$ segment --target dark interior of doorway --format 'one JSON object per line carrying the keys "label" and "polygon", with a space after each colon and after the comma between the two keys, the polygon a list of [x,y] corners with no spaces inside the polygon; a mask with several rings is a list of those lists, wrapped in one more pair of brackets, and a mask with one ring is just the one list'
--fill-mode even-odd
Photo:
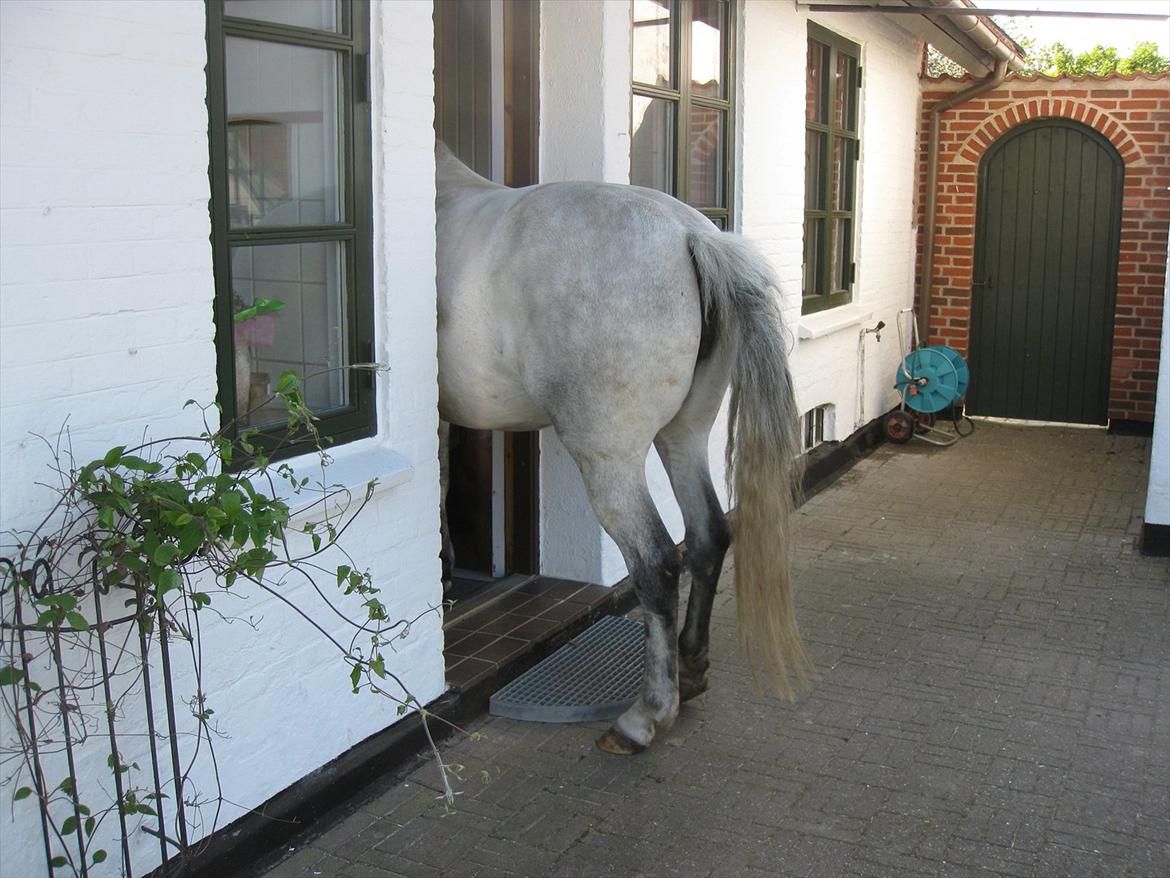
{"label": "dark interior of doorway", "polygon": [[[436,133],[468,165],[484,176],[493,176],[493,146],[503,145],[503,182],[513,187],[537,182],[536,150],[538,43],[538,2],[534,0],[504,0],[499,4],[477,0],[436,0],[434,7],[436,75]],[[456,560],[454,582],[445,597],[454,602],[448,616],[459,615],[520,584],[538,571],[538,433],[508,433],[503,440],[503,577],[493,562],[493,445],[491,432],[452,427],[450,443],[450,484],[446,509]],[[501,45],[496,64],[502,63],[503,113],[492,111],[493,62],[492,15],[503,13],[497,24]]]}

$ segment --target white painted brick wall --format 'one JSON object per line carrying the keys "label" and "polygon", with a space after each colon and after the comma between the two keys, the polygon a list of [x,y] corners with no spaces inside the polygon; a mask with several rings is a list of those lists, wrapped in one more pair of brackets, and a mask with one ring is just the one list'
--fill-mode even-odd
{"label": "white painted brick wall", "polygon": [[791,362],[801,411],[825,404],[834,406],[835,432],[826,439],[842,439],[898,402],[892,387],[899,356],[895,314],[912,303],[915,254],[914,204],[918,91],[916,43],[913,38],[876,16],[852,14],[810,16],[788,4],[748,0],[745,4],[740,116],[742,153],[742,233],[753,239],[772,260],[782,282],[785,321],[795,335],[800,324],[804,178],[804,111],[807,21],[811,19],[861,45],[864,73],[857,211],[855,313],[869,316],[863,325],[871,326],[884,319],[887,327],[879,344],[870,336],[866,341],[864,411],[859,421],[858,333],[862,325],[852,325],[819,338],[798,340]]}
{"label": "white painted brick wall", "polygon": [[1152,524],[1170,526],[1170,273],[1168,273],[1163,306],[1163,325],[1153,435],[1151,446],[1151,458],[1145,512],[1145,522]]}
{"label": "white painted brick wall", "polygon": [[[180,407],[188,397],[211,402],[216,390],[212,313],[214,291],[208,210],[205,9],[201,0],[38,2],[0,3],[0,477],[0,527],[25,527],[44,512],[47,495],[33,486],[49,458],[32,433],[54,436],[67,419],[75,452],[82,461],[146,431],[153,436],[198,432],[196,416]],[[435,343],[432,24],[430,0],[373,5],[375,272],[378,358],[392,369],[378,380],[379,436],[340,448],[335,456],[365,465],[392,449],[414,468],[411,481],[379,492],[346,539],[359,565],[370,567],[394,616],[412,617],[439,602],[436,354]],[[346,669],[333,647],[273,599],[254,596],[231,605],[232,613],[259,619],[259,626],[208,624],[203,629],[205,686],[227,738],[216,744],[227,799],[221,826],[398,718],[392,703],[349,693]],[[420,623],[393,662],[420,700],[427,702],[443,691],[441,626],[433,614]],[[43,870],[35,808],[26,802],[0,814],[0,875],[37,875]],[[349,643],[342,625],[329,618],[307,587],[290,585],[288,592]],[[133,847],[137,872],[158,860],[158,845],[138,832]],[[83,787],[106,772],[91,752],[82,758]],[[205,770],[196,777],[205,794],[211,787]],[[117,857],[110,857],[105,874],[115,874]],[[179,692],[192,684],[180,673]]]}

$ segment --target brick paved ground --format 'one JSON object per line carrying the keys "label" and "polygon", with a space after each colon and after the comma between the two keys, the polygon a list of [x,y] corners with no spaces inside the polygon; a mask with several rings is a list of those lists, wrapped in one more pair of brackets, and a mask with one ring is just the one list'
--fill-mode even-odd
{"label": "brick paved ground", "polygon": [[404,782],[387,782],[297,844],[267,877],[324,876],[546,875],[829,876],[865,875],[1160,876],[1170,874],[1170,574],[1166,560],[1142,559],[1136,551],[1149,442],[1092,431],[981,425],[975,435],[950,449],[885,446],[800,511],[799,562],[800,620],[823,677],[811,692],[789,705],[756,694],[738,657],[730,594],[722,594],[714,623],[712,691],[684,708],[676,728],[654,750],[630,760],[606,756],[592,745],[602,725],[554,726],[485,718],[473,727],[484,740],[463,739],[444,748],[445,758],[463,766],[457,810],[445,814],[433,764],[421,762]]}

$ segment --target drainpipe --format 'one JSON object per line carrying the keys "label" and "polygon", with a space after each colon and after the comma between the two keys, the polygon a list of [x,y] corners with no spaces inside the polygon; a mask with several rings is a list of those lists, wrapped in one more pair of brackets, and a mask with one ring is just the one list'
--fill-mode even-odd
{"label": "drainpipe", "polygon": [[933,271],[937,200],[939,145],[942,113],[979,95],[995,88],[1003,82],[1009,70],[1009,57],[997,57],[993,71],[986,78],[937,103],[932,107],[929,118],[928,173],[926,193],[924,246],[918,316],[919,337],[923,345],[929,344],[929,320],[932,295]]}

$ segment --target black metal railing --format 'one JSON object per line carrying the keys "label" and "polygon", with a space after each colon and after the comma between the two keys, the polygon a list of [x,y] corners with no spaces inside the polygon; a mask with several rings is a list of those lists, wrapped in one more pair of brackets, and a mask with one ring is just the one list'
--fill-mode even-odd
{"label": "black metal railing", "polygon": [[[68,577],[66,589],[55,582],[54,570],[44,558],[22,566],[17,558],[0,558],[0,629],[3,639],[0,667],[13,667],[2,699],[16,733],[2,744],[5,759],[24,760],[15,776],[28,779],[29,791],[17,798],[37,799],[47,873],[72,867],[74,874],[88,878],[93,866],[106,860],[105,850],[95,849],[100,823],[113,814],[118,821],[122,874],[132,878],[137,867],[132,859],[132,832],[141,831],[157,838],[162,862],[185,860],[190,850],[185,792],[188,772],[183,770],[170,643],[175,634],[167,607],[143,584],[107,587],[95,561]],[[132,785],[124,740],[143,735],[148,739],[150,768],[147,787]],[[116,801],[109,802],[109,787],[98,772],[77,772],[80,759],[93,763],[92,747],[104,750]],[[75,602],[63,621],[61,613],[46,613],[62,595]],[[109,619],[107,609],[122,597],[132,612]],[[156,689],[161,688],[164,722],[156,721]],[[63,761],[68,774],[57,786],[50,779]],[[144,863],[138,866],[139,875],[155,867]],[[152,661],[162,681],[152,675]]]}

